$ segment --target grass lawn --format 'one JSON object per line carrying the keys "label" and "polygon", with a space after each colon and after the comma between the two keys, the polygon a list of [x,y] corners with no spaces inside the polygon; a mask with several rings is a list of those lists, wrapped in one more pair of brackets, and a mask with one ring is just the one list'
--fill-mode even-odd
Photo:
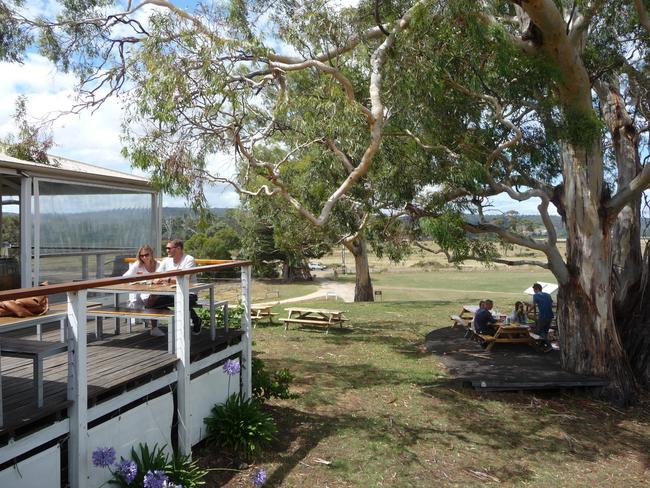
{"label": "grass lawn", "polygon": [[[423,273],[384,273],[373,275],[375,286],[384,291],[384,302],[335,305],[348,311],[351,327],[324,334],[323,329],[270,327],[255,328],[254,349],[270,369],[289,368],[296,378],[292,390],[299,394],[298,399],[269,401],[266,407],[280,427],[276,442],[255,461],[270,471],[267,486],[298,487],[389,487],[476,486],[485,485],[551,487],[626,487],[649,486],[650,477],[650,401],[646,398],[635,407],[623,411],[580,394],[480,393],[452,386],[436,356],[423,351],[424,336],[431,330],[450,325],[449,314],[459,312],[461,304],[489,296],[505,311],[522,296],[521,290],[548,276],[544,271],[509,270],[504,272],[487,271]],[[305,306],[335,308],[331,300],[300,303]],[[242,486],[244,474],[228,479],[226,487]],[[207,486],[217,486],[225,480],[215,473]],[[275,307],[284,316],[283,306]]]}

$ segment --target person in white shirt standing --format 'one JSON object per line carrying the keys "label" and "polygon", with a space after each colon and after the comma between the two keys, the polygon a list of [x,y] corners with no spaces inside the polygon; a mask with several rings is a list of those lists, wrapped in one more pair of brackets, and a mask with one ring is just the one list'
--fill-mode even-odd
{"label": "person in white shirt standing", "polygon": [[[183,241],[177,239],[168,241],[166,248],[168,257],[163,259],[156,271],[162,272],[194,268],[196,264],[193,257],[183,252]],[[151,295],[145,302],[146,308],[166,308],[174,305],[174,297],[166,295]],[[197,304],[198,298],[196,294],[190,294],[190,314],[193,326],[192,333],[196,335],[200,334],[201,328],[201,320],[193,309]],[[171,283],[177,281],[173,278],[161,278],[154,280],[154,284]],[[161,336],[166,335],[157,327],[153,327],[151,333],[152,335]]]}

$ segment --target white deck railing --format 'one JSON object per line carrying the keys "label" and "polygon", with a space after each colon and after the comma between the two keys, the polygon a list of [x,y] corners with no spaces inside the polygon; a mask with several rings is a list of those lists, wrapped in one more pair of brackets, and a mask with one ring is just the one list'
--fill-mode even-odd
{"label": "white deck railing", "polygon": [[[227,263],[161,273],[94,280],[4,291],[0,291],[0,301],[40,295],[48,295],[66,292],[68,307],[67,317],[68,367],[67,398],[72,402],[68,409],[68,446],[68,481],[71,488],[84,488],[88,475],[89,464],[87,460],[88,446],[88,425],[90,418],[88,409],[86,304],[88,291],[101,286],[107,286],[158,278],[175,278],[177,283],[175,291],[175,337],[176,373],[163,379],[177,382],[178,448],[181,454],[190,455],[192,435],[190,417],[190,408],[192,400],[190,393],[190,375],[195,370],[190,363],[190,277],[197,273],[218,271],[237,267],[241,268],[241,301],[245,308],[242,317],[241,364],[242,393],[246,399],[251,397],[251,307],[250,303],[251,285],[251,264],[247,261],[233,261]],[[0,462],[12,459],[34,448],[34,444],[39,442],[38,436],[31,435],[0,449]],[[60,421],[54,429],[49,429],[59,436],[62,425]],[[144,390],[151,390],[144,385]],[[1,452],[9,447],[6,453]],[[96,412],[92,417],[97,418]]]}

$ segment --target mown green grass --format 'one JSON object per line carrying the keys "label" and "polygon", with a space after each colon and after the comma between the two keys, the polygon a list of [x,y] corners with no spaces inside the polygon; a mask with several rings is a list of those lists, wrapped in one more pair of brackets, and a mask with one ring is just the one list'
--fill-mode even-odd
{"label": "mown green grass", "polygon": [[[631,409],[620,410],[580,394],[558,393],[484,394],[452,385],[438,358],[423,348],[424,336],[433,329],[450,325],[449,314],[457,313],[464,302],[474,303],[489,293],[498,303],[513,303],[533,280],[543,280],[545,273],[509,272],[403,273],[374,275],[375,286],[384,290],[384,302],[358,304],[321,301],[304,302],[303,306],[346,309],[350,327],[325,334],[322,328],[259,327],[254,331],[255,351],[271,369],[287,367],[296,377],[293,390],[299,394],[298,399],[270,401],[268,407],[281,428],[276,442],[257,462],[270,470],[269,486],[296,487],[389,487],[474,486],[485,485],[551,487],[631,487],[649,484],[650,418],[647,399]],[[239,486],[240,478],[232,480],[228,486]],[[286,314],[280,305],[275,311]]]}

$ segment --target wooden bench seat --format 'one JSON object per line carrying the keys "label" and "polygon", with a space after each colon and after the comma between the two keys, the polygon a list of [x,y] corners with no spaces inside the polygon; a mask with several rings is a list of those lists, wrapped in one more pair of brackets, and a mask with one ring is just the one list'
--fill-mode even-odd
{"label": "wooden bench seat", "polygon": [[36,393],[37,405],[40,409],[43,405],[43,362],[45,358],[67,350],[67,344],[64,342],[47,342],[14,338],[0,337],[0,357],[3,356],[30,359],[33,361],[34,375],[34,385]]}
{"label": "wooden bench seat", "polygon": [[133,308],[125,306],[98,306],[87,309],[86,313],[88,317],[96,317],[96,327],[95,334],[97,339],[100,340],[103,334],[103,318],[127,319],[127,333],[131,333],[131,319],[158,320],[166,321],[168,324],[168,352],[173,353],[173,335],[175,314],[173,310],[167,309],[147,309]]}
{"label": "wooden bench seat", "polygon": [[288,318],[283,318],[282,321],[288,323],[292,323],[315,324],[324,325],[331,324],[335,324],[345,321],[349,319],[341,319],[333,320],[329,322],[325,320],[310,319]]}

